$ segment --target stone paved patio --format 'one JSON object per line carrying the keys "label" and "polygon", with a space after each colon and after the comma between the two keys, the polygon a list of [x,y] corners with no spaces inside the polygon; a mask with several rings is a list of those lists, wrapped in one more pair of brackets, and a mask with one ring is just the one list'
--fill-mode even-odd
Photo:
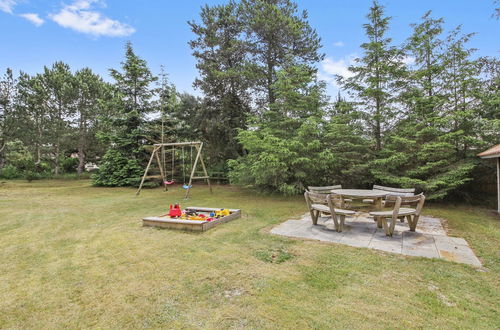
{"label": "stone paved patio", "polygon": [[289,220],[273,228],[270,233],[285,236],[312,239],[358,247],[370,248],[399,254],[432,258],[439,258],[471,265],[475,267],[482,267],[481,263],[467,243],[463,238],[449,237],[443,227],[440,219],[428,217],[422,217],[417,226],[416,232],[410,232],[407,223],[397,222],[393,237],[387,237],[382,229],[377,228],[376,223],[365,213],[359,213],[352,219],[347,218],[343,232],[339,233],[334,230],[333,221],[328,217],[319,218],[317,227],[312,224],[309,212],[300,219]]}

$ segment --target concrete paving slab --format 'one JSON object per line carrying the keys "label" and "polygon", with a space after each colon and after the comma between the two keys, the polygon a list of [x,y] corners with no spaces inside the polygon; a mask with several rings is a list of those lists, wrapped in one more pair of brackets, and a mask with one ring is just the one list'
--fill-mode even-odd
{"label": "concrete paving slab", "polygon": [[437,236],[435,239],[438,246],[441,244],[450,244],[466,246],[468,247],[469,246],[466,240],[462,238],[457,237],[441,236]]}
{"label": "concrete paving slab", "polygon": [[384,229],[378,229],[374,234],[372,238],[368,247],[371,248],[388,252],[397,253],[402,253],[402,232],[394,232],[392,237],[386,236]]}
{"label": "concrete paving slab", "polygon": [[440,258],[440,256],[438,252],[435,247],[433,248],[424,248],[416,246],[403,246],[402,249],[402,254],[411,256],[415,256],[431,258]]}
{"label": "concrete paving slab", "polygon": [[308,212],[298,219],[285,221],[271,230],[271,234],[309,239],[342,244],[357,247],[370,248],[403,255],[433,258],[441,258],[446,260],[464,263],[477,267],[481,267],[481,263],[467,243],[463,238],[448,237],[440,219],[428,217],[421,218],[415,232],[410,232],[407,223],[397,222],[393,237],[386,236],[383,229],[379,229],[374,221],[365,213],[357,213],[356,216],[347,218],[343,232],[339,233],[335,231],[333,222],[330,217],[322,217],[318,219],[318,225],[313,225]]}

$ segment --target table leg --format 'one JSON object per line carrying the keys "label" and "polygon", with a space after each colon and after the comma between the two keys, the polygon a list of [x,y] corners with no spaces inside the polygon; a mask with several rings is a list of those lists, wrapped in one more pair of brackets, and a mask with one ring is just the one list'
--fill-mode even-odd
{"label": "table leg", "polygon": [[378,210],[382,210],[382,197],[377,197],[379,198],[375,198],[375,208]]}

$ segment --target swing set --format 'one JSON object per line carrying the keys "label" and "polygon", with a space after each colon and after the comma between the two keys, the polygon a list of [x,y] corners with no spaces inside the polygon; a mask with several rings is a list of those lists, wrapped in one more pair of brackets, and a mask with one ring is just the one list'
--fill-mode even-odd
{"label": "swing set", "polygon": [[[182,168],[183,180],[183,188],[186,189],[185,198],[188,198],[193,180],[202,179],[206,180],[206,181],[212,194],[212,189],[209,176],[204,163],[202,154],[203,142],[178,142],[174,143],[162,143],[154,144],[152,153],[147,166],[143,175],[138,189],[135,195],[139,195],[152,163],[155,158],[160,170],[160,174],[165,190],[168,190],[167,186],[170,185],[175,184],[174,176],[175,172],[175,161],[177,149],[181,149]],[[186,184],[185,148],[190,147],[190,157],[191,170],[188,182]],[[165,148],[169,148],[172,153],[171,162],[171,172],[170,179],[169,181],[166,175],[167,171],[165,157],[166,152]],[[201,163],[203,174],[202,176],[195,176],[198,163]],[[193,148],[196,149],[196,156],[193,164]],[[161,160],[160,157],[160,152],[161,154]]]}

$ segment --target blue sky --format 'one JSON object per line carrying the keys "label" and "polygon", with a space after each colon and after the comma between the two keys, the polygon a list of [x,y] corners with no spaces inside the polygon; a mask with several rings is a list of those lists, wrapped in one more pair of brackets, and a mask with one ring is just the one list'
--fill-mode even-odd
{"label": "blue sky", "polygon": [[[0,0],[0,73],[9,67],[17,71],[22,70],[32,74],[41,71],[44,66],[60,60],[69,64],[73,70],[88,66],[109,81],[108,68],[118,68],[123,56],[125,42],[129,40],[133,43],[136,53],[147,61],[153,72],[158,73],[161,65],[165,66],[171,80],[179,90],[199,94],[191,86],[197,74],[195,62],[187,43],[193,36],[186,21],[198,18],[200,7],[206,4],[224,3],[226,1],[174,0],[145,0],[141,1],[105,0]],[[411,32],[410,23],[418,22],[420,17],[428,10],[433,10],[433,17],[445,17],[445,28],[450,29],[461,24],[464,32],[477,32],[469,46],[479,49],[475,55],[499,57],[500,21],[491,17],[494,10],[493,0],[380,0],[388,15],[393,17],[388,35],[397,43],[402,42]],[[322,38],[323,51],[326,55],[325,62],[318,64],[320,76],[329,82],[328,92],[334,94],[337,90],[332,81],[333,74],[347,74],[346,67],[354,56],[361,54],[359,46],[365,39],[362,25],[371,2],[370,0],[298,0],[299,8],[308,10],[311,24]]]}

